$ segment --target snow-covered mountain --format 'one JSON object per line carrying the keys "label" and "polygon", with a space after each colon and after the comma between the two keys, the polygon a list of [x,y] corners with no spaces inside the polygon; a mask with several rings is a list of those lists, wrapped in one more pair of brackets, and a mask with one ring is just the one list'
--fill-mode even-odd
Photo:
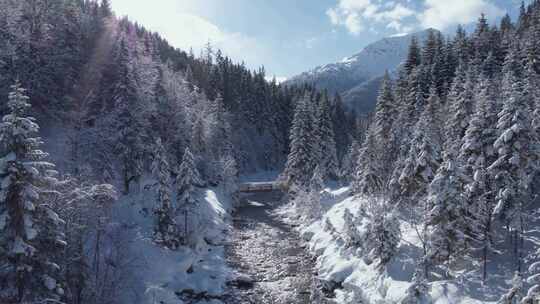
{"label": "snow-covered mountain", "polygon": [[395,71],[399,65],[403,62],[407,55],[409,45],[413,36],[416,36],[422,43],[433,29],[428,29],[423,31],[411,34],[388,37],[373,43],[367,46],[358,53],[339,62],[328,64],[314,68],[314,69],[291,78],[285,83],[292,84],[299,84],[306,83],[313,84],[319,88],[324,88],[333,93],[341,93],[345,103],[358,112],[367,112],[372,110],[375,104],[378,90],[380,86],[382,76],[386,70]]}

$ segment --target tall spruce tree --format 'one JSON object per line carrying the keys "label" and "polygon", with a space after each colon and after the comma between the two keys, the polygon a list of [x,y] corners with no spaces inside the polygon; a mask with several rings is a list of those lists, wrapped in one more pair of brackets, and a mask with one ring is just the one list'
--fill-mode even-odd
{"label": "tall spruce tree", "polygon": [[424,198],[429,184],[433,178],[440,164],[442,146],[440,141],[440,137],[437,131],[437,126],[435,122],[437,104],[433,102],[428,104],[415,126],[413,136],[407,156],[403,163],[403,169],[401,170],[398,182],[400,187],[403,198],[418,200]]}
{"label": "tall spruce tree", "polygon": [[159,244],[171,249],[176,249],[180,243],[180,237],[177,228],[176,222],[174,218],[174,211],[171,202],[170,168],[167,159],[167,154],[160,138],[156,140],[154,151],[154,159],[152,165],[152,172],[157,181],[157,199],[158,205],[155,209],[155,213],[157,217],[154,232],[155,241]]}
{"label": "tall spruce tree", "polygon": [[441,267],[447,277],[451,272],[451,259],[456,258],[456,253],[462,252],[466,245],[466,238],[464,227],[467,219],[464,217],[465,213],[462,209],[465,207],[465,200],[463,194],[463,180],[458,168],[453,160],[447,155],[445,155],[443,162],[430,185],[427,200],[428,208],[427,223],[429,230],[428,234],[429,238],[428,243],[428,259]]}
{"label": "tall spruce tree", "polygon": [[414,36],[411,40],[411,42],[409,46],[408,55],[404,65],[404,68],[407,74],[409,74],[417,67],[421,64],[421,51],[417,37]]}
{"label": "tall spruce tree", "polygon": [[199,211],[200,203],[197,197],[196,187],[200,182],[200,178],[193,155],[190,150],[186,148],[177,176],[176,182],[177,192],[177,202],[176,209],[183,217],[183,224],[184,244],[189,244],[193,245],[191,236],[196,232],[198,222],[197,218]]}
{"label": "tall spruce tree", "polygon": [[381,178],[382,168],[381,170],[380,155],[381,150],[376,138],[373,130],[371,128],[368,132],[367,136],[358,156],[358,163],[356,169],[357,170],[353,184],[353,192],[365,195],[377,195],[381,193],[384,187],[384,182]]}
{"label": "tall spruce tree", "polygon": [[121,41],[116,52],[115,62],[118,68],[116,78],[112,93],[115,109],[111,114],[110,121],[111,128],[109,136],[115,152],[121,160],[123,182],[125,194],[129,193],[131,183],[138,181],[142,173],[142,161],[143,151],[142,130],[139,107],[139,98],[137,94],[138,89],[136,76],[133,70],[132,57],[128,44],[128,40],[124,37]]}
{"label": "tall spruce tree", "polygon": [[338,176],[338,165],[335,136],[331,115],[331,105],[327,93],[323,92],[317,108],[315,125],[316,129],[316,136],[318,143],[314,143],[318,146],[319,164],[321,172],[324,179],[336,179]]}
{"label": "tall spruce tree", "polygon": [[376,152],[378,155],[378,163],[376,166],[380,168],[380,179],[385,183],[387,183],[392,172],[392,165],[393,161],[399,154],[399,146],[395,138],[392,133],[392,128],[398,112],[393,91],[393,86],[388,72],[386,72],[377,102],[376,110],[372,125],[370,128],[373,129],[374,134],[377,144],[380,149]]}
{"label": "tall spruce tree", "polygon": [[495,178],[497,189],[497,205],[494,212],[506,222],[514,234],[516,239],[515,246],[517,271],[520,271],[523,257],[522,239],[523,237],[527,205],[531,194],[531,183],[537,170],[538,158],[538,137],[532,127],[530,113],[527,106],[527,102],[524,97],[519,80],[513,70],[505,74],[503,84],[503,109],[498,115],[497,129],[499,136],[493,146],[497,150],[498,158],[488,169]]}
{"label": "tall spruce tree", "polygon": [[488,166],[496,160],[496,152],[493,145],[497,137],[495,126],[497,120],[496,103],[493,93],[493,83],[485,77],[476,88],[476,106],[462,142],[457,162],[467,177],[465,189],[465,197],[467,214],[473,217],[468,223],[469,228],[467,232],[476,242],[475,246],[482,253],[483,281],[487,280],[487,269],[488,255],[492,252],[493,248],[494,208],[495,193],[493,177],[487,170]]}
{"label": "tall spruce tree", "polygon": [[447,106],[448,108],[448,123],[446,129],[446,147],[454,157],[457,155],[461,141],[467,128],[470,116],[473,109],[473,89],[474,83],[472,77],[472,70],[466,70],[463,60],[459,65],[448,96]]}
{"label": "tall spruce tree", "polygon": [[290,186],[307,187],[316,165],[317,157],[317,153],[315,144],[313,140],[313,118],[312,103],[310,95],[306,94],[303,98],[298,101],[294,115],[293,124],[290,133],[290,150],[287,161],[285,170]]}
{"label": "tall spruce tree", "polygon": [[13,85],[8,101],[9,113],[3,117],[0,127],[0,176],[2,180],[0,191],[0,303],[35,303],[49,300],[58,301],[63,297],[65,285],[61,276],[59,255],[65,245],[60,227],[64,223],[51,208],[49,194],[53,192],[57,182],[54,176],[54,165],[45,161],[47,154],[40,150],[41,141],[40,137],[35,137],[39,130],[34,118],[27,116],[30,105],[24,89],[18,84]]}

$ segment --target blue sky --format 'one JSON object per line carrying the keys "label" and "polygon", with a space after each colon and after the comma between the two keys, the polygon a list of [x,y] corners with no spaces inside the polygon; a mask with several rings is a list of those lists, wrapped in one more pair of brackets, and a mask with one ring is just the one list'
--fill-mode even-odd
{"label": "blue sky", "polygon": [[338,61],[359,51],[369,43],[390,35],[414,32],[431,26],[451,34],[458,23],[473,25],[481,12],[486,13],[490,21],[494,22],[507,12],[515,16],[521,0],[152,0],[112,0],[113,7],[119,16],[127,15],[151,29],[159,32],[174,45],[183,49],[194,48],[197,52],[209,41],[237,61],[243,60],[251,69],[264,65],[269,75],[274,75],[280,78],[292,76],[321,64]]}

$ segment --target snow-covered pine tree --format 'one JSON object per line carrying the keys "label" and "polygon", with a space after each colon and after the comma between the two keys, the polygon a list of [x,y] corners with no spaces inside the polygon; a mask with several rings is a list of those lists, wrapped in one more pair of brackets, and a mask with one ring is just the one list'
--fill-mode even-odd
{"label": "snow-covered pine tree", "polygon": [[462,177],[459,171],[460,169],[450,157],[449,153],[445,152],[444,159],[435,177],[430,185],[427,200],[427,207],[428,211],[426,224],[428,225],[428,250],[426,258],[434,264],[439,264],[446,276],[451,275],[451,261],[461,258],[457,254],[461,252],[466,246],[466,237],[465,233],[466,221],[468,220],[465,216],[466,212],[462,210],[465,206],[465,202],[463,194],[463,182]]}
{"label": "snow-covered pine tree", "polygon": [[30,105],[24,89],[17,82],[12,88],[8,102],[9,114],[3,117],[0,127],[0,176],[2,180],[0,188],[0,303],[31,303],[49,300],[60,300],[64,293],[64,282],[61,276],[58,258],[65,245],[60,227],[63,223],[62,219],[53,211],[47,197],[54,189],[56,183],[54,165],[45,161],[47,154],[38,149],[42,143],[41,138],[35,137],[39,130],[34,118],[26,116]]}
{"label": "snow-covered pine tree", "polygon": [[[402,199],[403,188],[400,182],[402,174],[410,163],[410,154],[415,137],[421,133],[415,133],[422,114],[426,105],[426,97],[424,92],[426,84],[423,79],[424,73],[422,66],[413,69],[406,79],[398,80],[398,84],[396,88],[397,97],[401,99],[398,108],[399,113],[398,118],[393,125],[391,135],[391,141],[395,147],[399,147],[399,151],[396,151],[397,155],[389,181],[389,186],[392,198],[398,200]],[[437,110],[433,107],[433,114]]]}
{"label": "snow-covered pine tree", "polygon": [[225,108],[222,96],[218,94],[215,100],[210,101],[209,113],[207,118],[209,122],[209,143],[212,153],[212,158],[218,160],[221,155],[230,153],[233,149],[231,141],[231,132],[230,119],[228,119],[228,114]]}
{"label": "snow-covered pine tree", "polygon": [[445,140],[445,148],[451,153],[452,157],[456,156],[459,150],[460,144],[468,125],[469,119],[473,109],[473,92],[474,84],[473,80],[472,69],[467,70],[464,62],[460,62],[456,72],[456,76],[453,81],[448,97],[447,106],[448,124],[446,125]]}
{"label": "snow-covered pine tree", "polygon": [[331,115],[331,107],[328,95],[325,90],[321,97],[317,108],[315,125],[318,149],[318,154],[320,158],[319,165],[323,179],[336,179],[338,174],[338,162],[337,157],[335,137]]}
{"label": "snow-covered pine tree", "polygon": [[405,69],[401,69],[395,86],[395,92],[394,97],[396,101],[397,109],[397,116],[392,126],[389,140],[396,149],[394,158],[391,163],[392,167],[392,171],[389,180],[389,185],[390,195],[392,199],[397,201],[401,195],[401,187],[399,183],[399,178],[404,167],[405,163],[407,157],[412,136],[414,111],[415,107],[411,100],[410,95],[409,78],[406,74]]}
{"label": "snow-covered pine tree", "polygon": [[426,98],[429,91],[429,82],[426,81],[425,76],[427,71],[425,69],[422,65],[420,65],[412,71],[408,78],[407,83],[407,88],[405,110],[405,115],[406,119],[404,121],[406,127],[414,126],[415,122],[417,121],[424,110],[426,105]]}
{"label": "snow-covered pine tree", "polygon": [[313,117],[311,101],[311,97],[308,92],[303,98],[299,100],[296,106],[292,127],[290,133],[290,150],[286,165],[285,173],[287,177],[290,188],[299,187],[307,187],[311,178],[317,162],[316,157],[316,149],[313,137]]}
{"label": "snow-covered pine tree", "polygon": [[[540,261],[538,261],[533,263],[529,266],[528,271],[530,275],[526,280],[531,287],[528,289],[527,294],[522,300],[520,304],[537,304],[540,299]],[[536,253],[537,257],[540,252],[539,252]]]}
{"label": "snow-covered pine tree", "polygon": [[357,171],[358,160],[359,154],[361,150],[361,146],[357,140],[353,139],[350,147],[347,153],[343,158],[341,167],[340,172],[340,179],[343,181],[348,182],[352,181]]}
{"label": "snow-covered pine tree", "polygon": [[174,215],[174,211],[171,202],[171,197],[170,168],[167,159],[167,154],[160,138],[156,140],[154,151],[154,159],[152,165],[152,172],[157,181],[157,200],[158,204],[154,211],[156,215],[156,223],[154,231],[154,236],[156,243],[173,250],[177,248],[181,242]]}
{"label": "snow-covered pine tree", "polygon": [[370,220],[365,232],[367,246],[369,251],[368,254],[371,260],[378,260],[380,266],[386,265],[396,253],[401,237],[400,222],[396,215],[395,211],[390,210],[389,203],[385,201],[379,201],[373,198],[374,202],[370,212]]}
{"label": "snow-covered pine tree", "polygon": [[375,195],[380,194],[384,187],[384,182],[381,178],[382,172],[380,156],[381,150],[375,137],[375,133],[373,128],[369,129],[366,140],[360,151],[358,158],[358,163],[356,167],[357,172],[355,173],[355,177],[352,184],[353,192],[357,194],[368,195]]}
{"label": "snow-covered pine tree", "polygon": [[421,51],[421,63],[425,66],[430,66],[434,64],[436,55],[437,55],[437,46],[438,48],[436,34],[434,30],[428,30],[428,35]]}
{"label": "snow-covered pine tree", "polygon": [[497,120],[497,105],[493,95],[492,82],[483,76],[476,89],[476,106],[470,122],[463,138],[457,162],[462,167],[464,174],[468,177],[465,189],[465,211],[474,218],[468,222],[469,227],[466,232],[472,237],[482,254],[483,274],[483,281],[487,280],[487,268],[488,256],[492,249],[492,231],[494,218],[493,213],[495,205],[493,204],[495,196],[494,192],[493,177],[487,173],[487,166],[497,159],[493,145],[498,136],[494,126]]}
{"label": "snow-covered pine tree", "polygon": [[238,166],[236,161],[233,156],[229,153],[228,153],[222,157],[219,162],[221,171],[220,173],[223,187],[228,193],[232,194],[236,192],[238,183]]}
{"label": "snow-covered pine tree", "polygon": [[[189,240],[192,240],[191,235],[196,232],[198,222],[197,220],[199,205],[200,204],[196,196],[197,195],[196,187],[200,182],[200,177],[195,162],[194,158],[189,148],[186,148],[181,165],[178,171],[176,182],[177,192],[177,203],[176,208],[178,212],[182,214],[183,218],[183,224],[184,244],[189,244]],[[192,242],[191,245],[195,245]]]}
{"label": "snow-covered pine tree", "polygon": [[[104,238],[99,235],[105,232],[106,228],[111,222],[109,217],[111,206],[117,199],[117,193],[114,187],[108,184],[96,185],[87,182],[83,182],[71,177],[61,181],[57,188],[59,196],[54,205],[59,212],[60,217],[65,221],[63,229],[66,236],[67,246],[63,252],[61,266],[66,283],[65,295],[63,301],[67,303],[94,303],[106,297],[99,286],[111,284],[116,277],[106,271],[98,272],[99,266],[108,263],[115,263],[119,265],[124,256],[118,252],[112,253],[110,249],[99,245]],[[120,273],[125,269],[121,266],[114,269],[114,273]],[[95,248],[89,251],[88,239],[96,242],[90,246]],[[62,206],[70,206],[63,209]]]}
{"label": "snow-covered pine tree", "polygon": [[344,220],[343,233],[344,233],[343,237],[345,241],[347,247],[357,248],[363,245],[363,241],[359,232],[357,228],[356,218],[349,209],[346,209],[344,213],[343,220]]}
{"label": "snow-covered pine tree", "polygon": [[142,163],[143,145],[141,135],[143,134],[138,110],[137,82],[135,72],[133,71],[132,58],[129,48],[127,38],[122,38],[115,55],[115,61],[118,67],[116,78],[112,93],[115,108],[113,114],[109,119],[111,130],[107,135],[110,139],[110,143],[114,146],[114,151],[121,160],[124,191],[125,194],[129,193],[131,183],[138,180],[142,173]]}
{"label": "snow-covered pine tree", "polygon": [[404,68],[407,74],[410,74],[415,68],[421,64],[421,51],[417,37],[413,37],[409,46],[408,55],[404,65]]}
{"label": "snow-covered pine tree", "polygon": [[454,69],[453,62],[453,55],[450,48],[447,45],[442,33],[438,32],[436,34],[436,45],[434,61],[432,65],[430,70],[432,87],[434,87],[436,92],[437,96],[441,97],[445,96],[447,92],[448,80],[453,74]]}
{"label": "snow-covered pine tree", "polygon": [[514,251],[518,253],[516,258],[518,272],[521,266],[522,254],[521,240],[524,227],[525,208],[530,199],[531,191],[531,185],[534,175],[537,171],[538,157],[538,137],[532,126],[531,119],[526,100],[523,95],[521,83],[515,70],[507,69],[503,82],[503,109],[498,115],[497,129],[499,136],[493,146],[497,150],[498,158],[488,169],[495,179],[497,187],[496,205],[494,213],[503,219],[515,235],[515,246]]}
{"label": "snow-covered pine tree", "polygon": [[455,55],[456,62],[460,62],[468,63],[471,51],[470,48],[470,42],[466,32],[463,26],[459,25],[456,30],[456,33],[452,44],[454,48],[453,51]]}
{"label": "snow-covered pine tree", "polygon": [[394,142],[392,142],[391,132],[394,120],[398,114],[393,93],[393,86],[388,71],[386,71],[382,85],[378,96],[374,119],[371,126],[374,130],[374,135],[380,147],[384,147],[379,152],[379,166],[383,169],[379,172],[381,180],[386,181],[391,172],[392,161],[397,154],[397,147]]}
{"label": "snow-covered pine tree", "polygon": [[403,163],[403,166],[398,180],[402,195],[401,199],[408,199],[414,201],[420,200],[425,196],[429,184],[433,178],[440,164],[442,146],[439,132],[438,132],[435,118],[437,117],[437,104],[434,102],[429,102],[415,126],[413,136],[407,156]]}
{"label": "snow-covered pine tree", "polygon": [[[540,85],[540,78],[537,72],[535,67],[538,63],[538,59],[535,59],[535,54],[533,53],[539,50],[529,51],[534,54],[530,54],[526,64],[525,70],[524,91],[524,97],[526,100],[528,105],[531,109],[532,115],[532,124],[533,130],[537,135],[540,134],[540,91],[538,86]],[[537,30],[538,32],[537,34],[540,38],[540,26],[537,25],[538,29]]]}

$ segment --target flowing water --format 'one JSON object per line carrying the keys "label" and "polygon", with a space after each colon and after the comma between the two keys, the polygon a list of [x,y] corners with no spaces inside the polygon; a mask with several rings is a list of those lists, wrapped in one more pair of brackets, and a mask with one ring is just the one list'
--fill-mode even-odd
{"label": "flowing water", "polygon": [[322,296],[314,270],[314,260],[307,252],[305,246],[297,233],[289,225],[285,224],[275,212],[276,208],[280,206],[281,200],[279,193],[261,193],[245,197],[234,218],[234,230],[231,243],[227,248],[228,264],[241,274],[239,278],[231,283],[228,297],[224,300],[228,304],[242,304],[246,303],[263,304],[306,304],[331,303]]}

